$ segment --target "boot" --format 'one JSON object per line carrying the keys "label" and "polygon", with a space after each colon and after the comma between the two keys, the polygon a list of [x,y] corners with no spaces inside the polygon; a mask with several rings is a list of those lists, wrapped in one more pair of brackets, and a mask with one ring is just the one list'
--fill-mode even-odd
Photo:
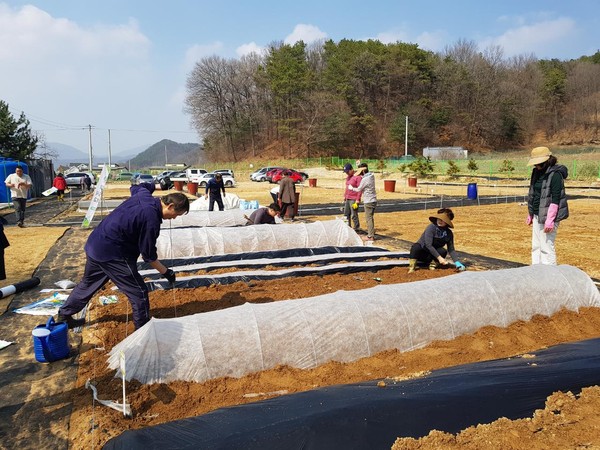
{"label": "boot", "polygon": [[436,270],[438,268],[438,264],[437,261],[433,260],[432,260],[429,265],[429,270]]}
{"label": "boot", "polygon": [[69,329],[72,329],[83,326],[85,323],[85,318],[75,319],[71,316],[68,316],[59,314],[58,317],[58,322],[66,322],[67,325]]}
{"label": "boot", "polygon": [[409,259],[409,266],[408,273],[412,273],[416,271],[417,270],[416,263],[417,265],[417,260],[415,259]]}

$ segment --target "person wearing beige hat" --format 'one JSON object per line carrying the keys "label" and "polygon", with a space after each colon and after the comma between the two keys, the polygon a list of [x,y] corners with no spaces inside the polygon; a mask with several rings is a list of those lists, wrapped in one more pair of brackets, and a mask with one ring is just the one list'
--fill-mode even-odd
{"label": "person wearing beige hat", "polygon": [[457,270],[461,271],[465,270],[465,266],[460,262],[456,253],[454,245],[454,237],[452,232],[454,215],[453,211],[448,208],[442,208],[429,218],[431,223],[428,225],[418,241],[411,247],[409,259],[409,274],[417,270],[417,263],[421,262],[429,265],[429,270],[434,270],[441,266],[448,266],[449,262],[445,259],[449,253]]}
{"label": "person wearing beige hat", "polygon": [[527,225],[532,226],[532,264],[539,264],[556,265],[555,241],[559,223],[570,215],[565,192],[564,181],[568,176],[568,171],[565,166],[557,164],[557,160],[548,147],[537,147],[532,150],[527,166],[533,166],[530,182],[528,198],[528,216],[526,220]]}

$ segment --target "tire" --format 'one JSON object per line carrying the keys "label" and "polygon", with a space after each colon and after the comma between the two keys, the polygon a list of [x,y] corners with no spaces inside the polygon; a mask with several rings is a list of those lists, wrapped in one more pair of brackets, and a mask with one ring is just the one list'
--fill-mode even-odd
{"label": "tire", "polygon": [[202,188],[206,187],[206,182],[201,182],[200,185],[200,187],[204,187]]}
{"label": "tire", "polygon": [[234,184],[230,181],[226,181],[225,184],[226,187],[232,187],[233,185]]}

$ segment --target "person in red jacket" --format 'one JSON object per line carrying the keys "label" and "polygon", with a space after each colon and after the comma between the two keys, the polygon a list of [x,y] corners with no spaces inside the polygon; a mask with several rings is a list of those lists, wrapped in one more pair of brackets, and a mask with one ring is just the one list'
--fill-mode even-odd
{"label": "person in red jacket", "polygon": [[62,173],[58,173],[56,177],[55,177],[53,181],[53,185],[57,190],[58,201],[64,201],[64,194],[67,184],[66,186],[66,181]]}

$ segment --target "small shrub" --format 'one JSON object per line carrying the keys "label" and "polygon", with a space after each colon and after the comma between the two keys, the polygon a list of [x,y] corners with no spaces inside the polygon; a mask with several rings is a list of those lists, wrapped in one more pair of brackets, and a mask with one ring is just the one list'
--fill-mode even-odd
{"label": "small shrub", "polygon": [[599,171],[598,167],[595,163],[587,162],[577,169],[577,179],[584,179],[588,180],[597,178],[599,175]]}
{"label": "small shrub", "polygon": [[500,172],[508,172],[510,177],[515,169],[515,168],[512,161],[510,160],[505,159],[502,163],[498,170]]}
{"label": "small shrub", "polygon": [[430,157],[424,158],[421,157],[409,164],[409,168],[411,172],[415,173],[419,177],[425,177],[429,175],[434,172],[435,164],[431,161]]}
{"label": "small shrub", "polygon": [[446,172],[447,175],[453,178],[454,178],[459,174],[460,170],[459,166],[453,161],[449,159],[448,164],[448,168]]}
{"label": "small shrub", "polygon": [[467,169],[473,174],[479,170],[478,164],[476,162],[473,158],[470,158],[467,167]]}

